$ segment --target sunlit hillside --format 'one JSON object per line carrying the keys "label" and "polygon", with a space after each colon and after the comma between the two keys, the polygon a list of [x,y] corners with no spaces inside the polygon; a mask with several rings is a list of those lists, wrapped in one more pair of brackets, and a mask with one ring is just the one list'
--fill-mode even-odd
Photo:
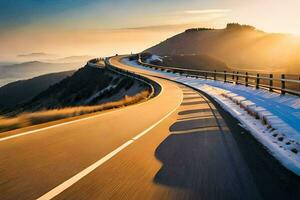
{"label": "sunlit hillside", "polygon": [[189,29],[184,32],[174,36],[157,45],[146,50],[145,51],[155,54],[162,55],[186,55],[195,54],[211,56],[224,62],[231,68],[235,70],[249,70],[262,71],[266,73],[289,73],[296,74],[300,73],[300,36],[289,35],[285,34],[277,34],[267,33],[250,26],[235,24],[228,24],[225,29],[209,29],[201,28]]}

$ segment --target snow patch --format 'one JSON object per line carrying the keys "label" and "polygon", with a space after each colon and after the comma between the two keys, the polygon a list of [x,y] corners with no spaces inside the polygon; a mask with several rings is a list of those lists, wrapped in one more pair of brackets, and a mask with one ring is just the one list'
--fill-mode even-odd
{"label": "snow patch", "polygon": [[162,62],[163,61],[161,57],[157,55],[151,55],[151,57],[147,59],[146,60],[147,63],[150,63],[156,61]]}

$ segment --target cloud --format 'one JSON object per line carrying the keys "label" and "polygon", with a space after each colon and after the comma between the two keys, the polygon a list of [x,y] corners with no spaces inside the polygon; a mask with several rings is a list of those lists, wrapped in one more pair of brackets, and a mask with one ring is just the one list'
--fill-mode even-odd
{"label": "cloud", "polygon": [[218,15],[225,15],[231,12],[233,10],[227,9],[196,9],[192,10],[192,9],[190,10],[179,10],[171,12],[165,13],[165,15],[172,16],[177,16],[184,17],[182,16],[188,17],[197,16],[201,16]]}
{"label": "cloud", "polygon": [[187,28],[190,28],[195,26],[195,24],[189,23],[186,23],[182,24],[167,24],[155,25],[149,26],[131,27],[125,28],[122,30],[136,30],[153,31],[174,31],[183,30]]}
{"label": "cloud", "polygon": [[201,25],[212,24],[209,26],[215,26],[217,21],[218,21],[217,27],[221,27],[220,26],[221,23],[225,23],[225,21],[228,21],[228,17],[231,10],[229,9],[188,9],[184,10],[180,10],[172,11],[164,13],[162,17],[165,17],[165,22],[168,24],[194,24]]}
{"label": "cloud", "polygon": [[[228,13],[232,11],[229,9],[199,9],[197,10],[180,10],[173,12],[168,12],[164,13],[161,17],[165,23],[164,24],[150,25],[146,26],[130,27],[122,28],[119,30],[132,30],[155,31],[181,31],[189,28],[201,26],[202,27],[208,27],[216,25],[216,21],[220,20],[223,23],[222,19],[226,19],[227,12]],[[219,24],[217,24],[217,27],[219,27]]]}
{"label": "cloud", "polygon": [[231,12],[231,10],[229,9],[203,9],[201,10],[185,10],[180,12],[183,14],[211,14],[226,13]]}

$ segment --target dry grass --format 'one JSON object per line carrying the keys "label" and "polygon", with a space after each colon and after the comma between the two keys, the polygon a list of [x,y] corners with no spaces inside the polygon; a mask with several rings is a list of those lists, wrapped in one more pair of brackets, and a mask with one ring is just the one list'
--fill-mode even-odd
{"label": "dry grass", "polygon": [[11,118],[0,117],[0,132],[8,131],[11,130],[24,127],[43,123],[61,119],[96,112],[109,109],[122,107],[139,102],[145,100],[149,95],[150,93],[147,89],[133,96],[126,96],[121,100],[113,102],[110,102],[98,105],[92,106],[84,106],[72,107],[60,109],[56,109],[44,111],[40,111],[31,113],[23,113],[15,117]]}

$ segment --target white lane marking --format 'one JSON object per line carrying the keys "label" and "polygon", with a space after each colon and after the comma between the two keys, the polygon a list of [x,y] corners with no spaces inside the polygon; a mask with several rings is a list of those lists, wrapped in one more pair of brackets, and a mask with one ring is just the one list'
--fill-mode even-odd
{"label": "white lane marking", "polygon": [[[58,124],[50,126],[47,127],[34,130],[28,131],[21,133],[5,137],[1,138],[0,137],[0,142],[1,142],[19,137],[35,133],[62,126],[79,122],[99,117],[103,115],[110,114],[116,112],[123,111],[126,109],[131,108],[135,106],[139,106],[141,104],[137,103],[139,104],[134,104],[121,109],[112,110],[104,113],[101,113],[97,115],[83,118],[71,121]],[[161,90],[160,93],[155,97],[159,97],[162,94],[164,90],[163,86],[159,83],[157,83],[161,86]],[[145,102],[142,103],[147,103],[153,99],[153,98],[149,100]]]}
{"label": "white lane marking", "polygon": [[93,171],[98,167],[100,166],[113,157],[118,153],[124,149],[138,139],[144,135],[152,129],[178,109],[178,108],[182,102],[183,99],[181,95],[181,99],[179,104],[172,110],[166,115],[158,121],[145,130],[122,145],[91,165],[61,184],[54,188],[53,189],[37,199],[38,200],[49,200],[53,198],[67,189],[84,177]]}
{"label": "white lane marking", "polygon": [[85,176],[110,159],[114,156],[132,143],[135,142],[132,140],[130,140],[125,143],[99,160],[71,178],[61,184],[42,196],[37,199],[38,200],[48,200],[53,198],[77,182]]}

